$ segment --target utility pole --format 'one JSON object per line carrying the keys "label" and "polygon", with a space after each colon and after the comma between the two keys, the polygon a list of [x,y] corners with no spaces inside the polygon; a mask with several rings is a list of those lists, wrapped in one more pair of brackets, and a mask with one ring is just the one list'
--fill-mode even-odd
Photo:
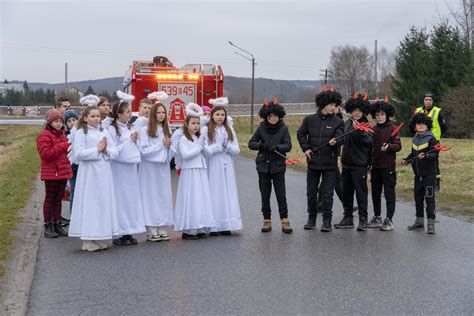
{"label": "utility pole", "polygon": [[69,63],[65,62],[65,88],[67,91],[68,87],[68,64]]}
{"label": "utility pole", "polygon": [[230,41],[228,41],[229,44],[234,47],[238,49],[248,55],[250,58],[238,52],[233,52],[236,54],[252,62],[252,78],[251,97],[251,106],[250,127],[250,131],[251,135],[253,133],[254,117],[254,86],[255,60],[254,55],[250,52],[234,44]]}

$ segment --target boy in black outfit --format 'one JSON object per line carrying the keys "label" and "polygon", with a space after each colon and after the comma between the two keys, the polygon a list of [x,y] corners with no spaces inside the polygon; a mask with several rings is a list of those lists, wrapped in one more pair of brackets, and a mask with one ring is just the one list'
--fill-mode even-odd
{"label": "boy in black outfit", "polygon": [[[384,101],[377,101],[371,108],[371,115],[377,124],[372,128],[374,129],[371,168],[371,184],[374,215],[368,223],[368,228],[379,228],[383,231],[389,231],[393,230],[393,223],[392,221],[395,210],[396,200],[395,185],[396,187],[396,153],[402,149],[401,145],[400,136],[398,133],[393,137],[393,141],[387,144],[386,143],[391,136],[396,127],[389,118],[395,116],[395,108],[388,102],[388,98]],[[381,199],[382,189],[383,189],[386,202],[387,214],[385,219],[382,224],[381,209]]]}
{"label": "boy in black outfit", "polygon": [[[341,104],[342,98],[340,94],[332,89],[328,91],[324,90],[316,96],[316,104],[318,111],[314,114],[305,117],[301,125],[297,131],[297,138],[301,148],[307,158],[307,188],[308,218],[307,222],[304,226],[305,229],[314,229],[316,226],[316,221],[318,209],[318,191],[319,193],[320,208],[323,217],[322,232],[330,232],[332,229],[331,224],[332,216],[333,196],[336,183],[338,150],[343,139],[336,141],[335,138],[343,134],[343,121],[338,117],[334,115],[337,106]],[[329,144],[320,150],[313,152],[316,148],[325,144]]]}
{"label": "boy in black outfit", "polygon": [[[353,228],[353,208],[354,192],[355,190],[357,200],[359,219],[358,231],[367,231],[368,215],[367,211],[368,201],[367,171],[370,162],[373,138],[368,132],[358,130],[344,137],[344,144],[341,159],[342,164],[343,202],[344,214],[343,218],[339,223],[334,225],[337,228]],[[345,123],[345,133],[353,130],[358,123],[368,123],[367,115],[370,109],[370,105],[367,100],[367,96],[361,96],[356,92],[354,97],[345,102],[345,106],[346,112],[351,114],[351,118]]]}
{"label": "boy in black outfit", "polygon": [[412,151],[402,162],[403,165],[407,165],[409,160],[413,158],[410,162],[415,175],[414,180],[414,195],[416,207],[416,219],[413,225],[408,226],[408,230],[424,230],[424,201],[426,201],[426,210],[428,221],[427,234],[435,234],[435,195],[437,167],[438,152],[433,148],[438,143],[434,135],[431,131],[432,125],[432,120],[423,113],[416,113],[411,119],[409,129],[417,133],[412,140]]}
{"label": "boy in black outfit", "polygon": [[279,105],[276,99],[268,104],[265,100],[264,106],[260,110],[259,115],[263,120],[250,140],[248,145],[251,150],[258,150],[256,161],[256,168],[258,173],[262,204],[262,211],[264,220],[261,232],[267,232],[272,231],[270,199],[273,180],[273,185],[278,204],[282,228],[283,233],[292,233],[293,231],[288,220],[288,210],[286,197],[285,176],[286,169],[285,156],[286,152],[290,152],[292,147],[291,138],[288,129],[283,120],[283,118],[286,114],[285,110]]}

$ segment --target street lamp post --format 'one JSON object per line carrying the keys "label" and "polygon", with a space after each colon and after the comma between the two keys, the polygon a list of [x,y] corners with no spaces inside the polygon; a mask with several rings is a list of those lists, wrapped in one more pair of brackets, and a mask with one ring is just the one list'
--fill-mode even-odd
{"label": "street lamp post", "polygon": [[255,70],[254,72],[255,66],[255,59],[253,54],[238,46],[234,44],[230,41],[227,42],[232,46],[249,55],[251,57],[250,58],[238,52],[234,52],[238,55],[252,62],[252,78],[251,99],[251,107],[250,126],[250,132],[253,133],[254,119],[254,78]]}

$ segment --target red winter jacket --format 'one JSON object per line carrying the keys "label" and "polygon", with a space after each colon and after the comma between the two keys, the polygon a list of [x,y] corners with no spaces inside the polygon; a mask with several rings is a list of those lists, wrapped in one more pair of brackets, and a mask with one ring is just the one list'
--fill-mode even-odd
{"label": "red winter jacket", "polygon": [[55,130],[46,124],[45,130],[40,133],[37,137],[37,150],[41,159],[41,180],[65,180],[72,177],[72,172],[71,165],[68,159],[67,154],[68,145],[64,130]]}

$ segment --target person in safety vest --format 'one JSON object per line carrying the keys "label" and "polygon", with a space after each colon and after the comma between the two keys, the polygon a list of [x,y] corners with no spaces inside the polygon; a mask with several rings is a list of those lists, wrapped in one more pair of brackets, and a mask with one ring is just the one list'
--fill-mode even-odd
{"label": "person in safety vest", "polygon": [[[432,122],[432,132],[439,143],[441,138],[441,137],[445,135],[447,128],[447,124],[446,119],[441,108],[433,105],[434,95],[432,92],[426,92],[423,99],[424,105],[416,109],[415,113],[421,112],[431,118]],[[439,167],[439,163],[437,159],[437,166],[436,187],[436,191],[440,191],[440,181],[441,177]]]}

